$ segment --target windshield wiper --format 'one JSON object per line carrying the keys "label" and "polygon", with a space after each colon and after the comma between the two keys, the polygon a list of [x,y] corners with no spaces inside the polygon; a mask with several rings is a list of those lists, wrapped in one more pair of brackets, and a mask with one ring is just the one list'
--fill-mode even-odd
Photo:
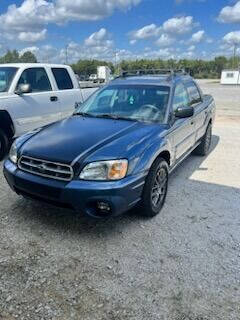
{"label": "windshield wiper", "polygon": [[134,121],[138,121],[138,120],[131,118],[126,117],[112,114],[98,114],[100,115],[96,115],[96,117],[101,118],[106,118],[116,120],[121,120]]}
{"label": "windshield wiper", "polygon": [[83,116],[90,117],[97,117],[94,115],[89,113],[83,112],[76,112],[72,114],[74,115],[72,116],[80,115],[78,116],[82,116],[85,117]]}

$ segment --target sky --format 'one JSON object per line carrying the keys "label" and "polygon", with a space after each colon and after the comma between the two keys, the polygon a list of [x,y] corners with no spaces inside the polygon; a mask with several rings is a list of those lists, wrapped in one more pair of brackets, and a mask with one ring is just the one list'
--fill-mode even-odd
{"label": "sky", "polygon": [[81,59],[103,59],[109,61],[118,62],[124,59],[158,58],[165,59],[199,58],[209,60],[220,55],[232,56],[235,44],[240,55],[240,0],[47,0],[0,0],[0,55],[4,54],[9,49],[17,49],[21,54],[29,50],[35,54],[40,62],[64,63],[64,62],[73,63]]}

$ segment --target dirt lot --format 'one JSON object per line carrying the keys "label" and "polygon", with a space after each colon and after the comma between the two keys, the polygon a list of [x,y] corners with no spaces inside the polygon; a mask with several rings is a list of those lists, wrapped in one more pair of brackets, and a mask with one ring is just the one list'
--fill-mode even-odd
{"label": "dirt lot", "polygon": [[216,84],[201,83],[202,87],[213,93],[218,103],[218,117],[215,125],[212,149],[208,157],[202,158],[191,156],[175,172],[171,177],[166,205],[160,215],[151,220],[145,220],[138,217],[135,211],[121,217],[104,221],[87,220],[70,212],[23,200],[10,191],[1,174],[0,175],[0,319],[39,319],[120,320],[124,319],[139,320],[216,320],[240,319],[240,147],[240,120],[238,116],[240,107],[240,88],[223,88]]}
{"label": "dirt lot", "polygon": [[202,89],[205,94],[210,94],[214,96],[218,109],[218,115],[233,116],[239,116],[240,118],[240,86],[238,85],[222,85],[216,80],[197,80],[200,85]]}

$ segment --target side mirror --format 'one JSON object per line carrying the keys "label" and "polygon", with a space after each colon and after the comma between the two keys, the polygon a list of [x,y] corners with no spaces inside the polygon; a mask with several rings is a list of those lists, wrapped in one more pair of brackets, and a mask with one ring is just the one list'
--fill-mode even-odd
{"label": "side mirror", "polygon": [[31,93],[32,92],[31,85],[29,84],[19,84],[19,85],[16,91],[14,92],[19,95],[20,95],[28,93]]}
{"label": "side mirror", "polygon": [[175,117],[180,118],[185,118],[192,117],[194,114],[194,108],[190,106],[186,106],[188,107],[178,107],[176,111],[175,112]]}

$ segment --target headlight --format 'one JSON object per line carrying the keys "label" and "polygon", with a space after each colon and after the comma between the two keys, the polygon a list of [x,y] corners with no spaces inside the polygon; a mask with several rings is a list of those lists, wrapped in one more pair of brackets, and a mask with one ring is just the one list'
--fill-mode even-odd
{"label": "headlight", "polygon": [[95,162],[91,163],[85,166],[80,175],[80,179],[87,180],[100,180],[98,181],[105,180],[119,180],[125,177],[127,173],[128,165],[128,161],[125,159],[121,160],[103,161]]}
{"label": "headlight", "polygon": [[18,160],[17,149],[15,141],[12,145],[9,153],[9,157],[12,162],[16,164]]}

